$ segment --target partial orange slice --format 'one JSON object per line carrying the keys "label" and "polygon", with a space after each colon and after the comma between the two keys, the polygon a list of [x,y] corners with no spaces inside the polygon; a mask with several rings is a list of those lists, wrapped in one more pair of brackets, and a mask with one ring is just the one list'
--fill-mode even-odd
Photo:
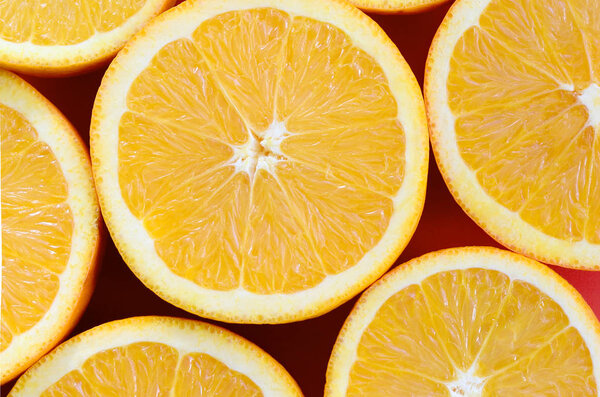
{"label": "partial orange slice", "polygon": [[190,0],[162,15],[133,39],[111,65],[104,79],[94,106],[91,135],[93,164],[103,213],[112,235],[127,264],[143,282],[167,301],[197,314],[226,321],[262,323],[292,321],[317,316],[341,304],[379,277],[395,260],[412,235],[422,211],[428,161],[428,143],[423,106],[416,80],[395,46],[374,22],[346,2],[313,0]]}
{"label": "partial orange slice", "polygon": [[243,338],[219,327],[196,321],[164,317],[138,317],[102,324],[67,341],[30,368],[18,381],[9,394],[10,397],[111,396],[258,396],[301,397],[302,393],[294,380],[281,365],[260,348]]}
{"label": "partial orange slice", "polygon": [[0,70],[0,96],[2,243],[0,358],[0,377],[2,384],[20,373],[59,342],[73,327],[89,300],[93,286],[94,269],[99,247],[99,210],[94,189],[89,160],[85,147],[74,129],[59,111],[32,87],[12,73]]}
{"label": "partial orange slice", "polygon": [[592,311],[575,289],[543,264],[510,252],[486,247],[471,247],[438,251],[422,256],[398,267],[375,284],[360,298],[340,332],[329,363],[325,396],[428,396],[432,397],[495,396],[563,396],[596,397],[600,389],[600,324]]}
{"label": "partial orange slice", "polygon": [[112,57],[130,38],[136,32],[153,17],[174,4],[174,0],[0,0],[0,66],[20,72],[41,75],[67,75],[92,69]]}
{"label": "partial orange slice", "polygon": [[447,2],[449,0],[348,0],[353,4],[358,7],[367,12],[386,14],[406,14],[422,12],[426,11],[440,4]]}
{"label": "partial orange slice", "polygon": [[453,6],[436,35],[427,63],[425,91],[433,146],[437,161],[451,191],[463,208],[482,228],[507,247],[549,263],[570,267],[600,270],[600,28],[597,22],[600,17],[600,2],[580,0],[459,0]]}

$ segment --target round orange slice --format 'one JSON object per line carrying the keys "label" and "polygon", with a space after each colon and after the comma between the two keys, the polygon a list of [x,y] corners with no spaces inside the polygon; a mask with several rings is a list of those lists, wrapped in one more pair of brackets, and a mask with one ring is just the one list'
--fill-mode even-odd
{"label": "round orange slice", "polygon": [[600,2],[584,0],[459,0],[452,7],[435,37],[427,62],[425,81],[425,93],[434,152],[441,171],[454,197],[471,217],[492,236],[507,247],[548,263],[569,267],[600,270],[600,28],[597,21],[600,17]]}
{"label": "round orange slice", "polygon": [[449,0],[348,0],[353,4],[358,7],[367,12],[386,14],[406,14],[422,12],[426,11],[440,4],[447,2]]}
{"label": "round orange slice", "polygon": [[99,210],[94,189],[89,159],[84,145],[74,129],[59,111],[31,86],[12,73],[0,70],[0,96],[2,243],[0,358],[0,381],[4,383],[20,373],[59,342],[73,327],[89,300],[93,287],[94,269],[99,247]]}
{"label": "round orange slice", "polygon": [[283,367],[260,348],[241,337],[219,327],[196,321],[164,317],[137,317],[103,324],[85,332],[65,342],[29,369],[18,381],[9,394],[10,397],[107,396],[245,396],[301,397],[302,393],[296,383]]}
{"label": "round orange slice", "polygon": [[30,74],[58,76],[83,72],[93,68],[114,56],[131,37],[135,33],[153,17],[174,4],[175,0],[29,0],[25,1],[11,0],[1,0],[0,6],[0,66],[17,71]]}
{"label": "round orange slice", "polygon": [[384,273],[400,254],[414,231],[423,207],[428,161],[428,144],[424,108],[417,81],[395,46],[372,20],[346,2],[313,0],[191,0],[163,14],[128,43],[109,68],[95,102],[91,127],[92,160],[103,214],[117,246],[128,265],[145,284],[164,299],[190,312],[223,321],[261,323],[293,321],[317,316],[346,301]]}
{"label": "round orange slice", "polygon": [[398,267],[375,284],[360,298],[340,332],[329,363],[325,396],[427,396],[431,397],[552,396],[596,397],[600,389],[600,324],[592,311],[575,289],[547,267],[535,261],[507,251],[483,247],[471,247],[438,251],[422,256]]}

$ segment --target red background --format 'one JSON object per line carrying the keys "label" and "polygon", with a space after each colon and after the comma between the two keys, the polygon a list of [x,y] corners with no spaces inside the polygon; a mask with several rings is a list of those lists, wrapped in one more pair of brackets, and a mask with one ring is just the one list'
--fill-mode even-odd
{"label": "red background", "polygon": [[[328,358],[338,332],[356,300],[356,298],[329,313],[316,319],[284,325],[255,325],[219,324],[245,337],[260,346],[286,367],[308,397],[322,395]],[[88,307],[72,335],[77,334],[94,326],[113,320],[142,315],[165,315],[192,318],[198,318],[163,301],[145,287],[131,272],[121,258],[111,240],[107,239],[105,254],[102,261],[96,288]],[[395,265],[432,251],[445,248],[472,245],[501,246],[484,232],[462,211],[446,188],[431,153],[426,202],[422,218],[414,236]],[[410,65],[422,86],[425,62],[430,43],[450,4],[446,4],[428,12],[415,15],[371,15],[382,27],[396,44]],[[56,79],[26,78],[59,108],[75,126],[87,142],[90,118],[94,98],[105,68],[89,74],[70,78]],[[576,287],[600,318],[600,272],[588,272],[552,267]],[[2,396],[6,395],[12,386],[12,382],[2,388]]]}

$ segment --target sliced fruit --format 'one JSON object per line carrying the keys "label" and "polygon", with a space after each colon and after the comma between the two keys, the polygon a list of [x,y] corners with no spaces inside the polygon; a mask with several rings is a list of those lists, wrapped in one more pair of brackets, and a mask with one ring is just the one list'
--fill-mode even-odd
{"label": "sliced fruit", "polygon": [[575,289],[544,265],[511,252],[485,247],[469,247],[437,251],[412,260],[392,271],[366,291],[358,301],[338,336],[327,370],[326,397],[375,395],[382,396],[522,396],[597,396],[600,389],[600,324],[592,311]]}
{"label": "sliced fruit", "polygon": [[449,0],[348,0],[353,4],[366,12],[386,14],[399,14],[424,12],[440,4],[447,2]]}
{"label": "sliced fruit", "polygon": [[263,323],[293,321],[320,315],[345,301],[379,277],[392,264],[411,237],[422,211],[428,161],[426,122],[417,82],[397,49],[373,21],[345,2],[312,0],[190,0],[160,16],[132,40],[110,66],[95,102],[91,133],[93,164],[103,213],[118,249],[136,275],[159,296],[188,311],[224,321]]}
{"label": "sliced fruit", "polygon": [[9,394],[10,397],[27,396],[51,397],[56,396],[254,396],[302,396],[300,389],[285,369],[263,350],[245,339],[222,328],[196,321],[164,317],[138,317],[110,322],[93,328],[65,342],[29,369],[17,382]]}
{"label": "sliced fruit", "polygon": [[488,233],[507,247],[548,263],[569,267],[600,270],[600,94],[600,30],[597,21],[600,16],[599,2],[572,0],[458,0],[450,10],[436,36],[427,61],[425,91],[433,149],[441,171],[453,195],[467,213]]}
{"label": "sliced fruit", "polygon": [[55,76],[79,73],[93,68],[109,59],[143,26],[153,17],[174,4],[175,0],[32,0],[24,1],[0,0],[0,66],[24,73]]}
{"label": "sliced fruit", "polygon": [[86,148],[73,128],[60,112],[31,86],[12,73],[0,70],[1,193],[2,257],[0,336],[0,381],[4,383],[24,370],[42,355],[55,346],[73,327],[88,302],[93,286],[94,270],[99,247],[99,211]]}

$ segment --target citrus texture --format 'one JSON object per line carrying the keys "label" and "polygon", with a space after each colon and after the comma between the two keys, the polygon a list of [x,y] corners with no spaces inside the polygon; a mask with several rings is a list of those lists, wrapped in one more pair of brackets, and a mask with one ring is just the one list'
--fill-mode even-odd
{"label": "citrus texture", "polygon": [[28,0],[21,1],[0,0],[0,66],[20,72],[48,76],[58,76],[78,73],[91,69],[112,57],[134,34],[154,16],[174,4],[175,0]]}
{"label": "citrus texture", "polygon": [[463,208],[482,228],[507,247],[551,264],[584,269],[600,269],[600,28],[597,23],[600,13],[600,5],[597,1],[574,0],[462,0],[455,3],[444,20],[431,47],[426,69],[425,94],[434,151],[440,169],[452,193]]}
{"label": "citrus texture", "polygon": [[451,397],[474,396],[597,396],[600,384],[600,324],[592,311],[574,288],[544,265],[514,253],[493,248],[469,247],[438,251],[420,257],[398,267],[375,284],[360,298],[340,332],[328,366],[326,396],[430,396]]}
{"label": "citrus texture", "polygon": [[426,123],[419,88],[413,74],[393,44],[373,21],[345,2],[252,0],[204,1],[191,0],[162,15],[133,39],[113,62],[104,79],[94,106],[91,136],[93,165],[103,213],[112,235],[124,259],[141,280],[164,299],[191,312],[225,321],[248,322],[286,322],[317,316],[344,302],[381,275],[397,258],[414,231],[423,207],[428,159]]}
{"label": "citrus texture", "polygon": [[67,341],[37,363],[20,378],[9,394],[10,397],[105,396],[259,396],[301,397],[302,393],[295,382],[283,367],[261,349],[241,337],[221,328],[196,321],[164,317],[139,317],[110,322],[91,329]]}
{"label": "citrus texture", "polygon": [[99,247],[99,210],[94,189],[89,160],[85,147],[74,129],[57,109],[24,81],[12,73],[0,70],[1,191],[2,257],[0,355],[0,376],[2,383],[17,375],[52,347],[70,331],[87,303],[92,292],[94,269]]}

